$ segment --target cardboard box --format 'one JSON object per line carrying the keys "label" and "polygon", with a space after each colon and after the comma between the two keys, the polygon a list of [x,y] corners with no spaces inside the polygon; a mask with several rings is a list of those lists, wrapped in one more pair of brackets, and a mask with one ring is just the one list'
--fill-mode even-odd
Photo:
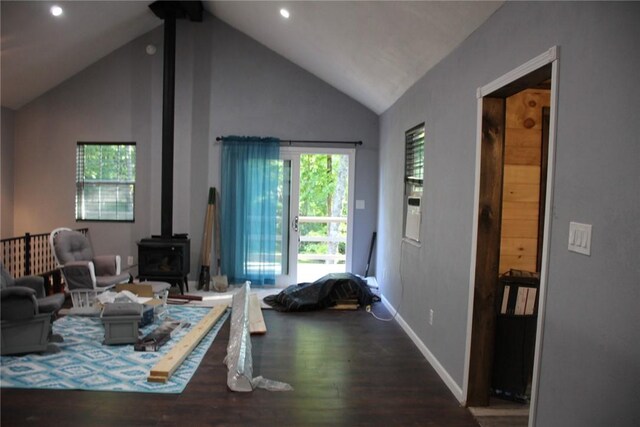
{"label": "cardboard box", "polygon": [[145,305],[158,306],[163,305],[163,301],[157,298],[154,298],[152,287],[150,285],[131,283],[124,284],[117,284],[115,288],[116,293],[125,290],[131,292],[139,297],[144,298],[152,298],[149,300],[144,302]]}

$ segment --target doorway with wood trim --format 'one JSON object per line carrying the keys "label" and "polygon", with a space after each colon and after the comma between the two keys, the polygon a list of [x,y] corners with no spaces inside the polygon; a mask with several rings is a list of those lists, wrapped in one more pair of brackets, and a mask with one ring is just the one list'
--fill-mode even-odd
{"label": "doorway with wood trim", "polygon": [[[476,182],[476,222],[474,226],[474,244],[471,272],[467,358],[465,381],[466,405],[472,407],[486,407],[505,400],[525,403],[518,412],[521,417],[519,425],[528,425],[527,415],[534,414],[539,358],[540,333],[544,315],[549,213],[553,159],[549,141],[556,123],[552,119],[557,83],[557,51],[552,49],[546,53],[479,90],[479,127]],[[532,397],[531,412],[528,405]]]}

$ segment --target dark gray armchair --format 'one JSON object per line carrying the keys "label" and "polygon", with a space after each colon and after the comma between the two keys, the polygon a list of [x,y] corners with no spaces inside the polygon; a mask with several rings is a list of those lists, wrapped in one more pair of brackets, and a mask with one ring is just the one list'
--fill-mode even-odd
{"label": "dark gray armchair", "polygon": [[73,307],[83,308],[92,306],[97,295],[113,287],[117,284],[129,282],[131,277],[128,273],[121,273],[120,269],[121,263],[119,255],[109,255],[95,256],[89,240],[84,234],[67,228],[59,228],[51,232],[49,240],[53,254],[65,280],[65,284],[72,298]]}
{"label": "dark gray armchair", "polygon": [[0,262],[0,330],[1,342],[0,353],[4,355],[48,351],[55,351],[55,347],[49,343],[62,341],[62,337],[53,335],[51,331],[51,323],[53,318],[64,303],[65,298],[63,294],[45,295],[44,284],[44,278],[36,276],[27,276],[15,279],[5,270],[4,266]]}

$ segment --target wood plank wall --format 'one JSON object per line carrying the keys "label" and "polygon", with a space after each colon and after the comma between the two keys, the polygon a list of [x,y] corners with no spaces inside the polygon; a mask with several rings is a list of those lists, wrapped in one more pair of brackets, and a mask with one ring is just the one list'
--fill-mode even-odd
{"label": "wood plank wall", "polygon": [[502,213],[500,263],[499,269],[500,275],[512,268],[536,272],[538,232],[538,221],[541,159],[542,124],[542,108],[550,106],[550,91],[542,89],[527,89],[506,99],[506,118]]}

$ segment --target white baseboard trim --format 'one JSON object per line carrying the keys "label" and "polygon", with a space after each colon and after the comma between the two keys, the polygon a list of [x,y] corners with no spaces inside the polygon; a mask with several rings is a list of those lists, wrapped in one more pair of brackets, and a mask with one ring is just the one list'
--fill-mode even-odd
{"label": "white baseboard trim", "polygon": [[446,385],[460,403],[464,403],[466,399],[461,388],[449,374],[434,355],[429,350],[426,346],[400,314],[396,314],[396,310],[382,294],[381,299],[386,308],[394,315],[398,323],[407,334],[423,355],[435,370]]}

